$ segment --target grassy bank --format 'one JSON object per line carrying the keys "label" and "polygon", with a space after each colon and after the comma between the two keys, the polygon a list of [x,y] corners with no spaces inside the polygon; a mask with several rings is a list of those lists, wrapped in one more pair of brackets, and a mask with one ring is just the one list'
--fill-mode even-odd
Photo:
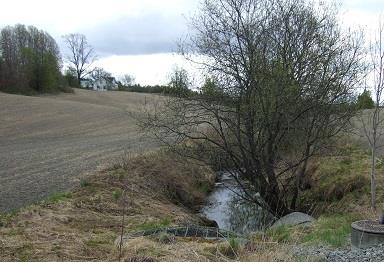
{"label": "grassy bank", "polygon": [[[316,157],[311,165],[308,180],[308,187],[302,194],[300,200],[300,208],[304,210],[308,210],[315,215],[323,214],[360,212],[359,207],[366,208],[370,206],[370,157],[369,152],[361,149],[352,142],[338,146],[330,155]],[[382,176],[384,164],[384,159],[379,158],[377,162],[377,195],[378,207],[382,207],[384,191],[383,189],[384,181]]]}
{"label": "grassy bank", "polygon": [[[75,189],[67,193],[58,193],[53,195],[39,204],[33,205],[16,212],[0,215],[0,261],[86,261],[91,260],[116,261],[119,254],[116,241],[121,231],[123,209],[125,217],[124,231],[128,232],[181,224],[200,224],[204,222],[191,211],[202,203],[207,192],[214,181],[214,174],[208,167],[202,166],[194,162],[182,162],[175,156],[161,151],[124,159],[105,170],[87,177],[82,178]],[[137,256],[173,257],[170,252],[160,251],[153,247],[158,242],[139,238],[126,243],[123,252],[123,256],[128,259]],[[184,244],[189,247],[189,242]]]}
{"label": "grassy bank", "polygon": [[384,171],[384,158],[377,158],[377,204],[378,210],[374,211],[370,208],[370,156],[369,152],[357,145],[355,141],[349,138],[344,138],[327,154],[314,158],[310,165],[308,176],[306,178],[306,190],[303,191],[299,200],[299,210],[309,213],[317,218],[316,222],[309,226],[299,227],[291,227],[283,226],[267,231],[266,236],[272,241],[276,241],[280,243],[297,244],[320,246],[326,246],[332,248],[350,246],[351,222],[362,219],[377,219],[384,206],[384,177],[381,175]]}
{"label": "grassy bank", "polygon": [[[79,179],[78,186],[70,192],[54,194],[42,202],[12,213],[0,215],[0,261],[117,261],[120,255],[119,244],[124,216],[124,234],[140,231],[185,224],[206,224],[195,212],[203,202],[214,183],[215,176],[211,168],[193,161],[187,161],[165,150],[122,158],[104,170]],[[369,210],[369,155],[365,152],[352,144],[345,143],[331,154],[317,158],[311,164],[311,174],[308,187],[303,193],[299,206],[306,210],[312,210],[318,220],[309,226],[289,227],[284,226],[247,236],[247,242],[233,238],[221,241],[176,237],[164,233],[151,236],[125,239],[122,249],[122,261],[239,261],[297,261],[290,253],[292,245],[326,246],[330,248],[342,247],[349,244],[350,232],[350,223],[355,220],[377,215]],[[378,181],[378,201],[382,204],[383,196],[383,178]],[[383,171],[381,159],[378,163],[378,173]],[[311,258],[300,258],[299,261],[311,261]]]}

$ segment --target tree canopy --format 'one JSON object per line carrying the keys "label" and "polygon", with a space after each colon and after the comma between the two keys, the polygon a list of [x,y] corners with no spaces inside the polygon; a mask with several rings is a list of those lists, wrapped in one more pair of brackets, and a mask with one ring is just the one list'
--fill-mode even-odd
{"label": "tree canopy", "polygon": [[[261,1],[245,0],[207,0],[202,3],[199,14],[192,19],[192,35],[182,46],[182,51],[191,60],[198,56],[205,58],[197,61],[214,80],[214,85],[208,81],[203,89],[211,95],[195,95],[169,99],[154,112],[150,109],[143,127],[166,143],[175,142],[179,145],[174,148],[184,155],[206,161],[212,161],[204,153],[220,156],[224,168],[228,168],[243,190],[243,197],[258,204],[278,217],[295,209],[310,158],[321,151],[328,142],[344,128],[354,113],[354,88],[360,81],[364,71],[362,41],[360,36],[352,32],[342,32],[337,24],[336,13],[326,6],[315,6],[303,0]],[[198,148],[199,154],[194,154],[189,148]]]}
{"label": "tree canopy", "polygon": [[58,46],[55,41],[48,33],[31,26],[19,25],[13,26],[7,26],[1,30],[0,41],[0,90],[17,93],[50,92],[57,91],[61,85],[61,58]]}
{"label": "tree canopy", "polygon": [[365,90],[359,95],[358,95],[356,104],[358,109],[373,109],[375,106],[375,104],[371,96],[371,92],[369,90]]}

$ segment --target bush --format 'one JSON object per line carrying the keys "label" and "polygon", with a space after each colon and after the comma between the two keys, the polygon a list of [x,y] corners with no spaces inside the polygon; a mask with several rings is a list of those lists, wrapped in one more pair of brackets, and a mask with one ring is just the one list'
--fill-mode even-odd
{"label": "bush", "polygon": [[356,105],[358,109],[371,109],[375,107],[374,101],[372,99],[370,91],[366,90],[365,90],[358,96]]}

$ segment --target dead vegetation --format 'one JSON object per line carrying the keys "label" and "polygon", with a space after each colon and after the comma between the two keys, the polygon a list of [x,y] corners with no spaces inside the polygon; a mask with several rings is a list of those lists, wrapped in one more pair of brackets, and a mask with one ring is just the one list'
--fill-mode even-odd
{"label": "dead vegetation", "polygon": [[[307,187],[302,193],[299,206],[303,210],[311,213],[316,216],[323,214],[342,213],[354,212],[359,208],[367,209],[370,205],[369,172],[370,155],[358,146],[353,140],[349,139],[343,140],[343,144],[338,145],[336,149],[329,154],[317,157],[311,162],[307,179]],[[384,202],[384,177],[379,175],[378,178],[378,203]],[[384,171],[383,158],[378,158],[376,166],[378,174],[382,174]]]}
{"label": "dead vegetation", "polygon": [[[82,178],[82,182],[73,192],[64,194],[56,194],[39,204],[28,207],[14,214],[6,214],[1,216],[0,238],[0,261],[62,261],[116,261],[118,253],[116,242],[120,229],[122,216],[121,193],[124,187],[127,191],[126,221],[125,228],[126,232],[176,224],[191,223],[197,224],[203,221],[184,206],[198,205],[204,197],[205,192],[199,190],[199,181],[212,182],[212,173],[209,168],[200,166],[195,163],[183,164],[176,159],[161,153],[150,153],[130,159],[125,162],[126,166],[118,165],[90,176]],[[136,244],[128,244],[130,248],[124,247],[124,257],[127,258],[142,254]],[[177,189],[183,196],[170,194]]]}
{"label": "dead vegetation", "polygon": [[[32,205],[17,212],[0,215],[0,261],[117,261],[120,255],[119,249],[123,207],[125,211],[124,228],[125,233],[185,224],[201,224],[205,222],[192,211],[201,204],[214,180],[214,175],[211,169],[193,161],[184,162],[170,152],[160,151],[126,158],[104,170],[81,178],[79,185],[72,192],[55,194],[38,204]],[[285,250],[286,246],[264,239],[259,239],[247,244],[235,239],[227,239],[222,241],[177,237],[170,235],[161,234],[152,236],[129,238],[123,242],[121,256],[123,261],[272,261],[295,261]],[[121,205],[125,194],[125,206]]]}
{"label": "dead vegetation", "polygon": [[[39,204],[33,205],[14,213],[0,215],[0,261],[117,261],[120,254],[119,249],[122,219],[124,210],[124,233],[161,228],[176,225],[205,223],[193,213],[202,203],[213,183],[215,176],[210,168],[194,161],[186,161],[165,149],[140,155],[126,156],[102,171],[81,177],[76,188],[71,192],[54,194]],[[373,217],[378,214],[371,213],[367,214],[369,204],[368,161],[370,156],[353,144],[345,143],[338,150],[327,156],[318,157],[311,165],[311,175],[306,182],[307,186],[300,203],[304,208],[311,207],[315,215],[323,214],[313,226],[305,228],[280,228],[273,232],[251,235],[246,243],[236,239],[228,239],[221,241],[177,237],[165,234],[144,237],[130,238],[123,241],[121,256],[124,261],[297,261],[290,251],[292,245],[305,244],[340,246],[347,244],[350,231],[350,222],[358,218],[358,213]],[[383,162],[379,159],[377,169],[382,172]],[[311,258],[300,258],[300,261],[311,261]],[[379,191],[380,202],[383,196],[383,191]],[[383,180],[378,180],[379,185],[383,185]]]}

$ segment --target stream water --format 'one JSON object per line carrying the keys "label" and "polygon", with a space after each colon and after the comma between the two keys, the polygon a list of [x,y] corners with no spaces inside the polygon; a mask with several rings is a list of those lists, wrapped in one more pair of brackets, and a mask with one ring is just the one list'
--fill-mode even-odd
{"label": "stream water", "polygon": [[215,186],[215,188],[208,197],[206,205],[202,208],[201,213],[210,219],[216,221],[220,229],[223,229],[233,231],[242,234],[260,230],[266,227],[273,220],[273,216],[256,204],[245,201],[241,197],[242,191],[230,173],[222,172],[217,174],[219,178]]}

